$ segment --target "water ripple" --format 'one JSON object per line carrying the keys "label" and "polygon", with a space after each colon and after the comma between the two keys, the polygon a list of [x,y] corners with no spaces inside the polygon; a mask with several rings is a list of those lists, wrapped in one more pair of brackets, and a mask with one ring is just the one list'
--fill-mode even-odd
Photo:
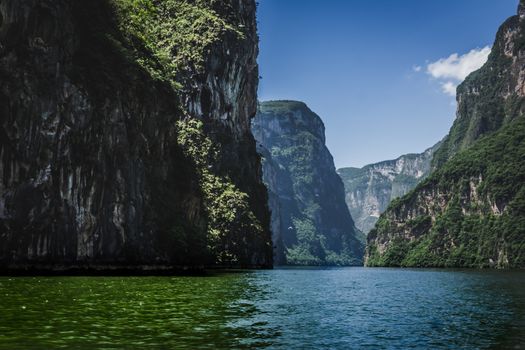
{"label": "water ripple", "polygon": [[122,348],[197,349],[263,348],[276,349],[475,349],[522,348],[525,343],[525,272],[465,271],[336,268],[332,269],[286,269],[241,273],[225,273],[202,277],[42,277],[0,278],[0,349],[89,348],[118,349]]}

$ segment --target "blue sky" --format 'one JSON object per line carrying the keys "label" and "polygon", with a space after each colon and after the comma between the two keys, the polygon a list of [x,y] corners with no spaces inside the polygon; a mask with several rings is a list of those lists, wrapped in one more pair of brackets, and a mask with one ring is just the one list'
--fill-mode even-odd
{"label": "blue sky", "polygon": [[488,54],[487,46],[492,46],[498,26],[516,11],[518,0],[266,0],[259,0],[258,16],[260,40],[260,52],[259,59],[261,80],[259,91],[259,100],[294,99],[306,102],[325,122],[328,146],[335,159],[336,167],[359,166],[396,157],[402,154],[420,152],[436,143],[447,133],[455,117],[455,99],[453,89],[469,69]]}

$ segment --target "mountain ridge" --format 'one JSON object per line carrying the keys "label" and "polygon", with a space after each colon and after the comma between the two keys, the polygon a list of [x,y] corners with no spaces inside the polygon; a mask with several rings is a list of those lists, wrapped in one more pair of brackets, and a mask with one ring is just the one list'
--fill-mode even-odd
{"label": "mountain ridge", "polygon": [[373,228],[379,217],[386,209],[392,200],[407,193],[412,189],[430,173],[431,168],[430,164],[434,153],[440,146],[440,142],[421,153],[412,153],[404,155],[392,160],[387,160],[366,165],[361,168],[346,167],[337,170],[345,186],[345,198],[346,202],[359,230],[366,234]]}

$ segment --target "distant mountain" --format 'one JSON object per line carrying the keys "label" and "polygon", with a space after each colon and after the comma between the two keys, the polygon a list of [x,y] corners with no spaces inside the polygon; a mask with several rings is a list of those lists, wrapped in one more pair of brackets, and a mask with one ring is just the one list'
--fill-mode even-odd
{"label": "distant mountain", "polygon": [[525,45],[525,1],[521,0],[517,15],[508,19],[500,28],[487,63],[480,69],[469,76],[457,89],[458,110],[456,119],[441,147],[436,151],[432,164],[433,172],[411,192],[402,198],[394,200],[369,234],[365,263],[370,266],[434,266],[457,267],[525,267]]}
{"label": "distant mountain", "polygon": [[337,171],[343,181],[345,188],[345,199],[352,216],[358,229],[366,234],[373,228],[379,217],[386,209],[392,200],[407,193],[430,173],[432,156],[438,147],[439,143],[420,154],[409,154],[401,156],[394,160],[389,160],[367,165],[361,168],[342,168]]}
{"label": "distant mountain", "polygon": [[259,111],[252,123],[252,131],[259,146],[259,151],[263,158],[263,177],[269,191],[269,203],[272,214],[272,224],[275,259],[276,264],[311,265],[356,265],[362,263],[363,245],[363,235],[356,228],[344,200],[344,187],[335,170],[333,159],[325,144],[325,129],[322,120],[303,103],[294,101],[271,101],[260,104]]}

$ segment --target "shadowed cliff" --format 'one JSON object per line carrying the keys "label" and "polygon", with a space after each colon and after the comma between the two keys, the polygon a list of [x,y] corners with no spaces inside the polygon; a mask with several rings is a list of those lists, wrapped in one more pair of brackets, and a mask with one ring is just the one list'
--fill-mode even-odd
{"label": "shadowed cliff", "polygon": [[132,269],[144,267],[224,265],[229,266],[272,266],[266,191],[261,181],[260,163],[250,131],[250,119],[255,114],[258,79],[255,5],[254,1],[198,2],[179,0],[138,2],[121,0],[67,1],[5,0],[0,3],[0,198],[0,262],[4,268],[128,267]]}

